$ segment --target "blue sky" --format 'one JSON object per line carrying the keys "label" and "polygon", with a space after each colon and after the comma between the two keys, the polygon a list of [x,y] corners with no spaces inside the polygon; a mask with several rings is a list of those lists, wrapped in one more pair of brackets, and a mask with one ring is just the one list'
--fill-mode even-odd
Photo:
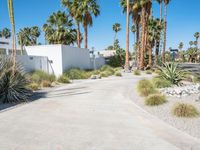
{"label": "blue sky", "polygon": [[[167,47],[171,47],[176,48],[181,41],[185,43],[185,48],[188,47],[189,40],[194,40],[193,35],[196,31],[200,31],[200,13],[199,15],[200,7],[200,0],[183,0],[172,0],[168,8],[168,22],[167,43]],[[118,34],[118,38],[122,47],[125,47],[125,15],[123,14],[119,4],[119,0],[98,0],[101,8],[101,14],[98,18],[94,19],[93,27],[89,28],[89,48],[95,47],[95,50],[101,50],[113,43],[114,32],[112,30],[112,26],[115,22],[119,22],[122,26],[122,31]],[[16,26],[17,32],[20,28],[37,25],[36,26],[42,27],[49,15],[56,11],[65,9],[61,7],[60,0],[14,0],[15,14]],[[8,15],[7,6],[7,0],[1,0],[0,11],[0,30],[4,27],[10,27],[9,19]],[[154,2],[153,7],[154,15],[159,17],[159,5]],[[44,43],[43,33],[39,40],[42,43]],[[133,43],[134,36],[132,34],[129,42]]]}

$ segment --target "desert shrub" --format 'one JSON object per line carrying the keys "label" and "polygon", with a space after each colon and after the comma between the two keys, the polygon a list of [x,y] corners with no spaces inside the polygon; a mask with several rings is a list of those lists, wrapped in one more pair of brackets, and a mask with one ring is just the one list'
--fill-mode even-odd
{"label": "desert shrub", "polygon": [[159,69],[157,69],[153,72],[159,75],[161,72]]}
{"label": "desert shrub", "polygon": [[117,76],[121,77],[122,76],[121,72],[115,72],[115,76]]}
{"label": "desert shrub", "polygon": [[113,71],[117,72],[122,70],[122,68],[120,67],[118,67],[113,69],[115,70]]}
{"label": "desert shrub", "polygon": [[70,83],[70,79],[65,75],[63,75],[59,77],[57,81],[60,83]]}
{"label": "desert shrub", "polygon": [[190,104],[182,103],[179,103],[175,104],[175,105],[172,110],[172,112],[175,116],[180,117],[195,117],[199,115],[199,113],[197,109],[197,108]]}
{"label": "desert shrub", "polygon": [[101,68],[100,69],[101,72],[105,72],[106,71],[109,75],[109,76],[114,74],[115,72],[115,70],[111,67],[108,65],[106,65]]}
{"label": "desert shrub", "polygon": [[134,70],[133,74],[134,72],[134,75],[140,76],[141,75],[141,71],[139,70]]}
{"label": "desert shrub", "polygon": [[92,70],[92,75],[98,75],[102,72],[99,70],[94,70],[93,72]]}
{"label": "desert shrub", "polygon": [[151,94],[153,95],[149,95],[145,100],[145,104],[151,106],[155,106],[160,105],[166,102],[166,97],[164,95],[158,94]]}
{"label": "desert shrub", "polygon": [[141,79],[143,80],[140,80],[137,87],[139,92],[141,96],[145,96],[145,97],[150,95],[151,94],[157,93],[156,92],[156,91],[153,85],[150,81],[146,79]]}
{"label": "desert shrub", "polygon": [[151,70],[147,70],[146,73],[147,74],[152,74],[152,71]]}
{"label": "desert shrub", "polygon": [[90,76],[91,75],[87,72],[83,70],[77,69],[68,69],[70,70],[66,70],[64,73],[64,75],[68,77],[73,80],[75,79],[79,80],[77,79],[88,79]]}
{"label": "desert shrub", "polygon": [[178,69],[176,64],[172,63],[165,63],[161,69],[160,67],[161,74],[160,72],[160,76],[164,79],[169,81],[173,84],[174,84],[178,85],[180,81],[184,79],[185,72],[181,70]]}
{"label": "desert shrub", "polygon": [[200,83],[200,76],[195,76],[193,80],[195,83]]}
{"label": "desert shrub", "polygon": [[28,89],[29,88],[34,91],[36,91],[40,89],[40,85],[37,83],[31,83],[28,85]]}
{"label": "desert shrub", "polygon": [[17,63],[14,69],[13,67],[13,63],[11,59],[9,58],[0,58],[0,103],[14,103],[28,101],[32,93],[32,91],[27,88],[27,86],[29,83],[24,72],[22,67],[18,64]]}
{"label": "desert shrub", "polygon": [[101,72],[100,75],[102,77],[108,77],[109,76],[108,72],[104,71],[105,72]]}
{"label": "desert shrub", "polygon": [[172,84],[168,81],[167,80],[156,77],[152,79],[152,82],[155,88],[164,88],[172,86],[170,85]]}
{"label": "desert shrub", "polygon": [[44,87],[51,87],[52,86],[50,81],[46,80],[44,80],[41,82],[41,86]]}
{"label": "desert shrub", "polygon": [[44,80],[51,82],[54,82],[56,79],[55,75],[49,74],[43,71],[38,70],[33,72],[30,74],[30,80],[33,82],[40,83]]}

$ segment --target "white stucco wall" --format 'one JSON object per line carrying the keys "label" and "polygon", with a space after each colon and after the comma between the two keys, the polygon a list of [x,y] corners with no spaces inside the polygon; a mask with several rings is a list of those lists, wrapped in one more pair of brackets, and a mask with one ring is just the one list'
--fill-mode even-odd
{"label": "white stucco wall", "polygon": [[69,46],[62,45],[62,58],[63,66],[63,70],[66,70],[72,68],[89,69],[90,69],[90,59],[89,50],[87,49],[78,48]]}
{"label": "white stucco wall", "polygon": [[48,59],[47,57],[37,56],[33,56],[21,55],[23,56],[18,55],[17,58],[17,62],[22,65],[23,69],[27,72],[29,72],[37,70],[41,70],[48,73],[51,72],[52,72],[48,65]]}
{"label": "white stucco wall", "polygon": [[31,46],[25,47],[27,55],[40,56],[45,56],[47,57],[49,62],[49,66],[48,66],[50,71],[49,73],[55,74],[57,77],[61,75],[62,75],[63,71],[62,54],[62,45],[39,45],[37,46]]}

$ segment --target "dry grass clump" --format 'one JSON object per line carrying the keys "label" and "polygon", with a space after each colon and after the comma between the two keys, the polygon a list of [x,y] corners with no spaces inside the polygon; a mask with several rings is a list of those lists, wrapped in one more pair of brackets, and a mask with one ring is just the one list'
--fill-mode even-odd
{"label": "dry grass clump", "polygon": [[168,81],[167,80],[156,77],[152,79],[152,82],[155,88],[162,88],[171,87],[172,84]]}
{"label": "dry grass clump", "polygon": [[47,80],[43,80],[41,84],[42,87],[52,87],[51,83],[52,84],[51,82]]}
{"label": "dry grass clump", "polygon": [[117,71],[116,73],[115,71],[115,76],[121,77],[122,76],[121,72]]}
{"label": "dry grass clump", "polygon": [[30,83],[28,86],[28,88],[34,91],[36,91],[40,89],[40,85],[37,83]]}
{"label": "dry grass clump", "polygon": [[67,76],[63,75],[59,77],[57,81],[60,83],[70,83],[70,80]]}
{"label": "dry grass clump", "polygon": [[141,71],[139,70],[134,70],[133,74],[139,76],[141,75]]}
{"label": "dry grass clump", "polygon": [[145,100],[145,104],[151,106],[155,106],[163,104],[166,102],[166,97],[165,96],[158,93],[159,94],[153,94],[148,96]]}
{"label": "dry grass clump", "polygon": [[172,110],[173,115],[177,116],[178,117],[195,117],[199,115],[199,113],[196,107],[190,104],[182,103],[177,103]]}
{"label": "dry grass clump", "polygon": [[146,79],[143,79],[139,81],[137,88],[141,96],[146,96],[144,97],[151,95],[149,94],[153,94],[157,92],[153,85],[150,81]]}
{"label": "dry grass clump", "polygon": [[150,70],[148,70],[144,73],[148,74],[152,74],[152,71]]}

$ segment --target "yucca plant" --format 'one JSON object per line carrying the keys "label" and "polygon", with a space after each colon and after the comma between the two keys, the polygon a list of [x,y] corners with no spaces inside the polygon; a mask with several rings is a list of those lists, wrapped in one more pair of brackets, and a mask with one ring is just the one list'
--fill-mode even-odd
{"label": "yucca plant", "polygon": [[161,77],[166,80],[172,83],[173,84],[174,84],[178,85],[180,81],[184,79],[185,72],[179,69],[178,70],[177,64],[171,63],[166,63],[162,65],[164,66],[160,68],[160,77]]}
{"label": "yucca plant", "polygon": [[28,101],[32,93],[32,91],[27,88],[28,81],[27,80],[23,71],[22,67],[18,64],[16,64],[16,68],[13,73],[13,61],[9,58],[0,58],[0,103],[15,103]]}

